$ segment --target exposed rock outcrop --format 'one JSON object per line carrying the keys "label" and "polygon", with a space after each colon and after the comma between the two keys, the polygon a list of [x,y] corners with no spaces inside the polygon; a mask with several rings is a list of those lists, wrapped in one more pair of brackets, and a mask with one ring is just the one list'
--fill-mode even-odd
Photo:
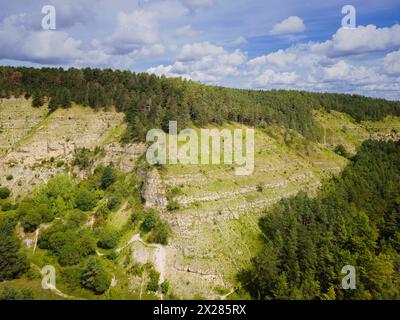
{"label": "exposed rock outcrop", "polygon": [[149,171],[145,174],[145,178],[142,190],[142,195],[145,201],[145,208],[154,208],[164,210],[167,206],[166,189],[159,173],[156,169],[152,169],[154,170]]}

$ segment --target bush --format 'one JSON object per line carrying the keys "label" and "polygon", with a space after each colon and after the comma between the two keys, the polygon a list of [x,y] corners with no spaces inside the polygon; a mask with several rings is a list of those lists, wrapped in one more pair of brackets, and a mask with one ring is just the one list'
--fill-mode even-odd
{"label": "bush", "polygon": [[62,167],[65,163],[63,160],[59,160],[56,162],[56,166],[59,168]]}
{"label": "bush", "polygon": [[67,224],[67,227],[71,229],[76,229],[83,225],[87,220],[88,216],[87,214],[77,209],[73,210],[71,210],[66,213],[65,214],[65,220]]}
{"label": "bush", "polygon": [[8,174],[7,176],[6,174],[6,180],[9,181],[13,180],[13,175],[12,174]]}
{"label": "bush", "polygon": [[117,231],[112,228],[106,227],[107,228],[102,228],[98,233],[99,239],[97,243],[97,246],[104,249],[112,249],[116,247],[118,243],[119,239],[119,235]]}
{"label": "bush", "polygon": [[344,146],[340,144],[341,145],[339,145],[335,148],[334,152],[339,155],[346,158],[350,158],[350,154],[349,154]]}
{"label": "bush", "polygon": [[86,148],[80,148],[75,151],[75,157],[74,155],[73,165],[74,165],[78,166],[81,170],[87,168],[88,168],[91,163],[91,161],[92,155],[90,150]]}
{"label": "bush", "polygon": [[174,200],[170,200],[168,203],[167,207],[168,211],[174,211],[179,210],[180,206],[178,202]]}
{"label": "bush", "polygon": [[44,97],[41,97],[38,93],[34,93],[32,99],[32,107],[33,107],[37,108],[43,106],[44,103],[43,98]]}
{"label": "bush", "polygon": [[21,289],[19,290],[13,287],[8,287],[8,286],[4,288],[3,288],[1,292],[0,293],[0,300],[32,300],[34,299],[34,295],[31,289]]}
{"label": "bush", "polygon": [[76,290],[80,288],[81,286],[81,280],[83,273],[83,268],[81,267],[66,267],[68,268],[64,268],[61,270],[61,274],[62,282],[65,283],[68,287],[68,288],[72,290]]}
{"label": "bush", "polygon": [[121,202],[119,198],[119,197],[114,196],[110,198],[107,203],[107,206],[109,210],[113,210],[113,209],[117,208],[117,207]]}
{"label": "bush", "polygon": [[90,211],[96,206],[97,202],[96,196],[95,193],[85,188],[79,188],[76,193],[75,196],[75,204],[77,209],[84,211]]}
{"label": "bush", "polygon": [[103,205],[100,205],[98,209],[97,209],[95,214],[97,218],[98,217],[101,217],[106,218],[110,213],[110,211],[107,206],[102,204]]}
{"label": "bush", "polygon": [[149,238],[149,242],[156,243],[164,245],[167,245],[168,243],[168,239],[171,233],[171,231],[167,223],[159,223],[155,228]]}
{"label": "bush", "polygon": [[147,232],[149,232],[157,226],[159,222],[159,215],[157,211],[153,210],[148,210],[150,211],[146,212],[144,219],[141,225],[141,227],[142,231]]}
{"label": "bush", "polygon": [[135,224],[139,222],[140,220],[141,222],[142,217],[142,213],[138,212],[134,212],[131,216],[131,222]]}
{"label": "bush", "polygon": [[81,278],[81,285],[85,288],[91,290],[97,294],[101,294],[105,292],[109,287],[111,283],[111,276],[97,257],[92,257],[94,258],[90,258],[85,268]]}
{"label": "bush", "polygon": [[3,203],[1,209],[1,210],[5,212],[8,211],[12,210],[13,208],[13,206],[11,202],[7,201]]}
{"label": "bush", "polygon": [[28,212],[21,220],[21,224],[23,227],[25,232],[31,232],[35,231],[42,222],[42,217],[40,213],[36,210],[32,209],[32,211]]}
{"label": "bush", "polygon": [[169,282],[168,280],[164,280],[166,281],[162,282],[161,286],[161,290],[162,294],[168,294],[169,290]]}
{"label": "bush", "polygon": [[11,195],[11,191],[6,187],[0,187],[0,199],[6,199]]}
{"label": "bush", "polygon": [[116,171],[115,170],[112,164],[111,164],[104,168],[104,170],[101,179],[101,186],[100,184],[101,189],[105,190],[106,189],[116,181],[117,177]]}
{"label": "bush", "polygon": [[46,204],[40,204],[35,210],[40,214],[43,223],[48,223],[54,220],[54,214]]}
{"label": "bush", "polygon": [[147,285],[147,290],[153,292],[157,292],[159,289],[159,281],[160,275],[157,271],[156,272],[152,266],[149,271],[149,277],[150,279]]}

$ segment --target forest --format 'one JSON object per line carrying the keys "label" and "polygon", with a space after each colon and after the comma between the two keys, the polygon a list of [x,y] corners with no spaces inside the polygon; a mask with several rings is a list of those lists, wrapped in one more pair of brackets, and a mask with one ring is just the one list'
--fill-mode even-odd
{"label": "forest", "polygon": [[[325,184],[316,198],[311,198],[303,193],[281,201],[270,210],[260,219],[259,224],[262,234],[263,247],[257,256],[253,258],[251,268],[245,270],[238,276],[255,299],[320,299],[324,300],[347,299],[400,299],[400,146],[399,142],[365,141],[348,167],[337,177]],[[343,290],[341,286],[343,275],[340,270],[346,265],[353,265],[356,270],[356,290]]]}
{"label": "forest", "polygon": [[243,90],[209,86],[178,78],[157,77],[151,74],[86,68],[80,69],[44,68],[40,69],[21,67],[0,67],[0,98],[7,98],[12,96],[28,98],[32,97],[32,105],[37,108],[48,101],[49,113],[58,108],[69,108],[72,102],[93,108],[96,110],[114,107],[118,111],[125,113],[128,127],[124,140],[129,141],[136,139],[143,141],[148,130],[154,128],[167,129],[169,120],[178,121],[179,128],[186,128],[190,123],[202,127],[208,124],[221,124],[227,121],[232,121],[256,127],[264,127],[271,124],[276,124],[296,131],[313,141],[319,141],[322,135],[321,130],[310,113],[314,109],[334,110],[350,114],[356,121],[367,120],[380,120],[389,115],[400,116],[400,102],[396,102],[353,95],[276,90],[268,91]]}

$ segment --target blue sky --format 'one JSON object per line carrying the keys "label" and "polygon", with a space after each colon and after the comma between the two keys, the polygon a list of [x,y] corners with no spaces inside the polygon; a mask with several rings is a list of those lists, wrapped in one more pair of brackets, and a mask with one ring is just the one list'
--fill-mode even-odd
{"label": "blue sky", "polygon": [[[331,1],[257,0],[95,0],[68,1],[64,0],[14,0],[7,3],[1,3],[0,22],[0,65],[11,65],[78,67],[94,67],[146,71],[161,75],[185,77],[202,83],[254,89],[293,89],[353,93],[400,100],[400,2],[396,0]],[[56,10],[56,30],[43,30],[41,26],[44,15],[40,12],[44,5],[53,5]],[[341,25],[343,5],[355,6],[357,22],[356,28],[344,29]]]}

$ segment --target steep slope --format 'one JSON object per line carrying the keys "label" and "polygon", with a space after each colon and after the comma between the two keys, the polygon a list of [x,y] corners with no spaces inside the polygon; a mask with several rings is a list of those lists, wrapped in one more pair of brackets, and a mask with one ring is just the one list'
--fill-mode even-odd
{"label": "steep slope", "polygon": [[[5,142],[1,150],[0,168],[1,174],[0,183],[13,189],[15,195],[25,194],[31,190],[33,186],[46,182],[54,174],[66,171],[72,164],[76,151],[82,148],[93,150],[97,147],[101,151],[90,169],[94,169],[96,164],[113,162],[121,171],[128,172],[133,169],[135,160],[143,151],[143,144],[137,144],[121,145],[120,138],[126,126],[123,122],[123,114],[112,111],[108,112],[100,111],[96,112],[89,108],[74,106],[70,109],[59,109],[47,116],[48,111],[47,107],[35,108],[30,107],[31,101],[22,99],[3,100],[0,106],[0,121],[2,129],[0,133],[0,140]],[[88,173],[75,167],[69,172],[83,177]]]}
{"label": "steep slope", "polygon": [[[70,109],[59,109],[47,116],[47,107],[35,109],[30,107],[30,102],[22,99],[8,99],[0,103],[2,153],[0,159],[0,183],[11,188],[15,196],[30,194],[34,186],[45,182],[54,174],[62,172],[85,177],[94,170],[97,164],[113,162],[122,173],[137,171],[144,181],[142,194],[149,207],[156,206],[161,212],[162,219],[171,225],[172,237],[162,251],[156,246],[145,246],[135,230],[125,228],[135,208],[129,201],[125,201],[108,216],[107,224],[123,233],[117,248],[118,258],[108,264],[114,275],[113,286],[108,294],[120,297],[132,291],[137,298],[149,298],[143,287],[143,278],[128,274],[123,262],[129,255],[135,262],[152,262],[164,278],[170,281],[172,293],[176,297],[184,299],[198,297],[221,299],[235,297],[234,291],[237,287],[236,273],[246,267],[260,246],[258,220],[264,208],[284,198],[303,190],[313,194],[323,180],[342,170],[349,161],[333,152],[337,145],[342,144],[352,153],[364,140],[370,138],[385,139],[398,137],[399,118],[389,117],[381,121],[356,123],[350,116],[336,112],[317,111],[313,112],[314,119],[324,130],[321,143],[311,142],[296,132],[276,125],[256,129],[255,142],[255,170],[251,176],[235,176],[232,166],[193,166],[169,165],[157,170],[143,166],[137,161],[145,151],[145,145],[140,143],[121,144],[120,140],[126,127],[123,121],[123,114],[112,111],[96,111],[75,105]],[[98,147],[99,151],[88,168],[81,169],[73,164],[76,150],[84,147],[93,150]],[[24,238],[30,247],[29,251],[35,261],[42,262],[46,256],[42,250],[33,251],[32,245],[35,234],[26,234]],[[180,206],[177,210],[167,211],[165,196],[170,203],[175,200]],[[236,123],[228,123],[222,127],[233,129],[246,127]],[[68,294],[77,295],[61,284],[59,289]],[[93,227],[96,219],[92,216],[86,226]],[[136,175],[126,174],[125,180],[137,179]],[[111,252],[98,250],[97,255],[102,257]]]}

